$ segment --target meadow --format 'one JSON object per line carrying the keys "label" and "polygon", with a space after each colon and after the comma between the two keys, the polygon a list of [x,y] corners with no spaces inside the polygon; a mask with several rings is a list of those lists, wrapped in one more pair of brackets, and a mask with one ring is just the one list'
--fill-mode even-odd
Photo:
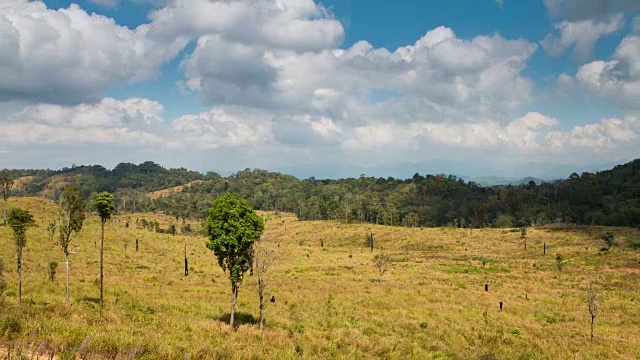
{"label": "meadow", "polygon": [[[23,268],[23,303],[17,304],[16,254],[10,227],[0,225],[0,257],[5,263],[4,277],[10,286],[0,300],[0,346],[5,357],[9,351],[17,358],[40,354],[61,359],[131,359],[225,359],[229,358],[272,359],[324,358],[363,359],[640,359],[640,229],[560,226],[528,228],[526,251],[518,229],[407,228],[333,221],[299,221],[290,213],[260,213],[266,220],[264,240],[279,256],[267,273],[267,301],[265,332],[259,332],[256,277],[247,275],[242,285],[237,307],[240,325],[233,331],[228,326],[231,286],[202,235],[160,234],[136,227],[136,219],[157,220],[165,229],[171,221],[179,227],[181,222],[164,215],[145,213],[120,214],[106,225],[105,254],[105,306],[98,306],[100,218],[89,214],[82,231],[71,243],[78,253],[71,256],[71,305],[65,305],[64,256],[56,239],[50,240],[45,227],[57,217],[57,204],[40,198],[9,198],[9,207],[23,207],[33,212],[39,227],[29,230]],[[595,337],[592,341],[586,291],[591,282],[598,290],[598,312],[595,323]],[[389,267],[382,277],[372,263],[375,254],[389,254]],[[617,244],[608,251],[601,251],[603,233],[613,231]],[[48,262],[59,262],[54,283],[48,280]],[[375,234],[375,249],[371,252],[366,243],[369,233]],[[189,276],[184,276],[185,245],[189,262]],[[558,270],[557,253],[564,258],[562,271]],[[196,231],[202,227],[195,219],[190,222]]]}

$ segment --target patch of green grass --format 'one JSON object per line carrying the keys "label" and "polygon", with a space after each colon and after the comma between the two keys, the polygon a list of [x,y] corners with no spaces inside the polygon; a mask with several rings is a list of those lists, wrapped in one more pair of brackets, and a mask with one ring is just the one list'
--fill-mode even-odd
{"label": "patch of green grass", "polygon": [[502,273],[508,273],[512,271],[506,267],[500,266],[485,266],[485,267],[466,264],[455,263],[457,264],[449,264],[445,266],[445,271],[450,274],[479,274]]}

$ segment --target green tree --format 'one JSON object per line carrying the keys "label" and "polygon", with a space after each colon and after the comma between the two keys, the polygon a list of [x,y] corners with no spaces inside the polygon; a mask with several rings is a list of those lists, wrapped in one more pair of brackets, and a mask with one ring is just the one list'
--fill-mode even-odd
{"label": "green tree", "polygon": [[70,301],[69,289],[70,291],[69,280],[70,271],[69,262],[69,255],[73,253],[70,249],[71,236],[73,232],[77,235],[81,231],[85,217],[85,211],[86,203],[81,191],[77,186],[66,186],[63,191],[60,198],[60,223],[59,227],[60,239],[60,245],[65,255],[66,275],[66,301],[69,305]]}
{"label": "green tree", "polygon": [[106,222],[111,219],[111,216],[115,209],[114,198],[109,192],[104,192],[95,195],[93,200],[91,204],[96,210],[101,219],[101,235],[100,258],[100,305],[103,305],[103,281],[104,277],[103,266],[104,238],[104,231]]}
{"label": "green tree", "polygon": [[2,259],[0,259],[0,304],[2,304],[2,296],[4,293],[7,287],[7,284],[3,277],[4,267],[4,263]]}
{"label": "green tree", "polygon": [[8,222],[13,231],[17,254],[18,289],[18,302],[21,302],[22,290],[22,262],[23,250],[26,245],[26,232],[28,228],[34,226],[35,222],[31,213],[27,210],[17,208],[13,208],[9,213]]}
{"label": "green tree", "polygon": [[0,172],[0,192],[3,198],[4,203],[3,204],[3,212],[4,224],[7,225],[7,203],[9,196],[9,192],[13,185],[13,178],[9,170],[5,169]]}
{"label": "green tree", "polygon": [[246,200],[240,199],[234,194],[227,194],[214,200],[206,222],[206,226],[208,234],[207,248],[214,252],[220,266],[228,277],[231,283],[232,297],[231,304],[230,325],[233,330],[234,323],[235,307],[239,289],[245,274],[251,268],[253,260],[253,243],[259,239],[264,229],[264,222]]}

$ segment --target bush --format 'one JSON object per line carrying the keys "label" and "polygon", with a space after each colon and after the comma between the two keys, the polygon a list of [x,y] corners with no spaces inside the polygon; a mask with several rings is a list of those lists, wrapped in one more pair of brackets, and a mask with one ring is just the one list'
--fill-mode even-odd
{"label": "bush", "polygon": [[606,250],[608,250],[614,245],[615,241],[615,236],[612,232],[608,232],[601,236],[601,239],[605,242],[606,248]]}
{"label": "bush", "polygon": [[561,254],[557,254],[555,258],[557,263],[557,267],[559,272],[563,272],[562,271],[564,267],[564,258]]}
{"label": "bush", "polygon": [[49,280],[50,282],[54,282],[56,273],[56,268],[57,270],[58,263],[54,261],[50,261],[48,265],[48,270]]}
{"label": "bush", "polygon": [[498,216],[494,223],[495,227],[502,228],[513,228],[514,220],[512,216],[506,215],[500,215],[502,216]]}

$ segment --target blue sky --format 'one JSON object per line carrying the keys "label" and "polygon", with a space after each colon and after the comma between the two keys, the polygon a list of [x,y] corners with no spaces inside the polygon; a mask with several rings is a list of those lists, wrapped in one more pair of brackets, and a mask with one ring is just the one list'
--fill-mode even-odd
{"label": "blue sky", "polygon": [[[323,176],[336,176],[332,168],[394,172],[400,167],[407,173],[454,172],[461,175],[564,176],[561,169],[592,169],[638,157],[640,128],[640,26],[640,4],[627,0],[435,1],[403,0],[230,0],[124,0],[46,1],[6,0],[0,10],[0,86],[0,167],[60,167],[75,163],[113,165],[123,161],[154,160],[166,166],[182,166],[204,171],[215,169],[227,171],[256,167]],[[527,168],[536,169],[537,174],[523,173]]]}

